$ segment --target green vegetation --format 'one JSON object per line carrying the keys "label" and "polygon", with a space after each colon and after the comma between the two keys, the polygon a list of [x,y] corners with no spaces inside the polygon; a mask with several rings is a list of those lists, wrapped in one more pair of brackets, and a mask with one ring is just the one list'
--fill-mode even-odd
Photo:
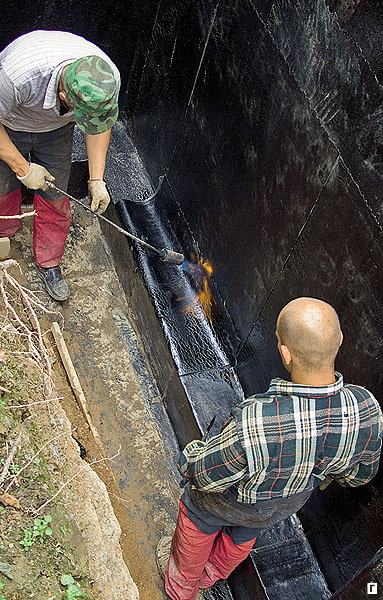
{"label": "green vegetation", "polygon": [[63,575],[61,578],[61,584],[67,587],[66,592],[66,600],[73,600],[76,598],[82,598],[86,600],[86,596],[83,593],[79,586],[75,584],[74,578],[70,575]]}
{"label": "green vegetation", "polygon": [[24,530],[24,538],[20,543],[24,548],[27,552],[38,538],[41,544],[44,542],[44,535],[51,536],[53,532],[49,524],[52,520],[52,516],[48,514],[42,519],[34,519],[33,529],[32,533],[30,530]]}

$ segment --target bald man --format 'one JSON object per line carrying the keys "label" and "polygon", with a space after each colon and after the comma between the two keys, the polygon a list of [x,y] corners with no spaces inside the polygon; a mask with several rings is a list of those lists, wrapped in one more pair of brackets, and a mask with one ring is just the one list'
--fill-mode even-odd
{"label": "bald man", "polygon": [[237,565],[247,557],[254,545],[258,531],[285,519],[299,510],[317,487],[330,478],[343,486],[355,487],[368,483],[377,473],[382,442],[383,418],[379,405],[371,393],[363,387],[344,383],[342,375],[334,370],[335,359],[343,338],[337,313],[328,303],[312,298],[298,298],[286,305],[278,316],[276,330],[279,352],[291,380],[272,379],[268,391],[248,398],[233,410],[221,433],[207,441],[197,440],[189,443],[181,453],[178,469],[188,483],[181,499],[177,524],[173,538],[163,536],[157,545],[157,567],[164,576],[166,594],[174,600],[193,600],[203,598],[203,590],[212,586],[217,580],[227,578]]}

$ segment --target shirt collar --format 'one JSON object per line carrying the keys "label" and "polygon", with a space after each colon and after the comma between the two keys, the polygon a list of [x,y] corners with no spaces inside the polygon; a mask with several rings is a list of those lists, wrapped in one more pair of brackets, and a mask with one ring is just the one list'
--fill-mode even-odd
{"label": "shirt collar", "polygon": [[43,109],[55,109],[58,114],[59,112],[58,85],[61,74],[64,67],[69,64],[76,59],[71,59],[62,62],[55,68],[51,75],[46,91],[43,103]]}
{"label": "shirt collar", "polygon": [[268,393],[275,395],[292,395],[313,397],[333,395],[339,392],[343,386],[343,377],[339,372],[335,372],[336,382],[327,386],[308,386],[292,382],[279,378],[275,378],[271,380]]}

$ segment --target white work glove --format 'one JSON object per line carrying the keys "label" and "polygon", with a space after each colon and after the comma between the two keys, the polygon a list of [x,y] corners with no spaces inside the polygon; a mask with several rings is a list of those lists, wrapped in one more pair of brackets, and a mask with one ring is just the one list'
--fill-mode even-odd
{"label": "white work glove", "polygon": [[26,187],[34,190],[38,190],[47,191],[48,187],[47,181],[53,182],[56,178],[50,174],[48,170],[44,167],[35,163],[30,163],[30,167],[28,173],[24,176],[16,176]]}
{"label": "white work glove", "polygon": [[95,211],[100,214],[105,211],[110,201],[110,196],[106,188],[106,185],[104,181],[100,179],[92,179],[88,181],[88,190],[91,200],[91,210]]}

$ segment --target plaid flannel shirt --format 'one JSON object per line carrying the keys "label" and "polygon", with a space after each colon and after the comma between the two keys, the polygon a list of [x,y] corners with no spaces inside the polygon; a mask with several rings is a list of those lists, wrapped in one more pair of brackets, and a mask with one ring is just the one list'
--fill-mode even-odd
{"label": "plaid flannel shirt", "polygon": [[378,469],[382,443],[383,417],[379,404],[370,392],[362,387],[343,383],[343,376],[336,372],[336,382],[329,386],[311,387],[289,382],[282,379],[273,379],[267,392],[250,397],[233,410],[232,419],[219,435],[214,436],[208,442],[196,441],[190,442],[181,453],[178,468],[183,477],[193,486],[200,490],[222,493],[239,502],[249,503],[285,497],[316,488],[328,475],[345,486],[360,486],[370,481]]}

